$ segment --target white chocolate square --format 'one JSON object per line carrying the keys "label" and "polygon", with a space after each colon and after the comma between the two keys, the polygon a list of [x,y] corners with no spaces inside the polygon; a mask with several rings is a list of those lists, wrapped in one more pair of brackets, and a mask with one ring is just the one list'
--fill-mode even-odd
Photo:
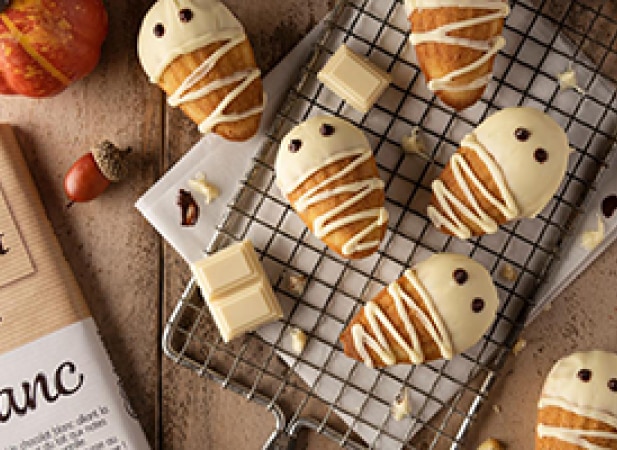
{"label": "white chocolate square", "polygon": [[391,75],[381,69],[365,58],[355,53],[343,44],[329,60],[324,67],[318,74],[318,79],[329,89],[348,103],[355,109],[366,114],[381,96],[390,84],[392,79]]}
{"label": "white chocolate square", "polygon": [[257,270],[258,261],[251,244],[247,242],[242,243],[231,246],[205,259],[198,261],[191,266],[193,273],[196,278],[204,296],[210,298],[214,298],[223,294],[224,291],[233,289],[239,285],[249,282],[251,278],[257,277],[258,268]]}
{"label": "white chocolate square", "polygon": [[281,318],[283,313],[269,281],[250,242],[246,241],[231,246],[203,260],[194,263],[191,268],[217,326],[225,342],[245,333],[254,330],[260,326]]}

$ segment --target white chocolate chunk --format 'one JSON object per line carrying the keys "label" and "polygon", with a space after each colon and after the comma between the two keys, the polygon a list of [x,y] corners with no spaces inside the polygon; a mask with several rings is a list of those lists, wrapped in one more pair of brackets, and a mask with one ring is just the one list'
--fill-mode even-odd
{"label": "white chocolate chunk", "polygon": [[560,91],[563,91],[571,89],[575,90],[581,94],[585,96],[586,92],[583,88],[579,86],[578,79],[576,72],[572,69],[572,63],[567,70],[558,74],[557,77],[558,82]]}
{"label": "white chocolate chunk", "polygon": [[404,136],[401,140],[401,146],[404,152],[417,155],[422,157],[427,158],[426,153],[427,151],[425,143],[421,137],[419,127],[413,127],[410,134]]}
{"label": "white chocolate chunk", "polygon": [[500,442],[493,438],[490,438],[485,441],[479,446],[477,450],[504,450],[505,448]]}
{"label": "white chocolate chunk", "polygon": [[601,217],[598,213],[597,218],[597,230],[587,230],[582,233],[580,243],[583,248],[589,251],[594,250],[598,245],[602,243],[605,237],[605,224]]}
{"label": "white chocolate chunk", "polygon": [[518,356],[518,354],[524,350],[527,346],[527,341],[524,339],[519,339],[514,346],[512,351],[514,355],[514,356]]}
{"label": "white chocolate chunk", "polygon": [[391,409],[391,413],[393,417],[396,421],[400,421],[407,417],[411,414],[412,410],[412,406],[409,397],[409,393],[407,388],[404,388],[401,392],[395,399],[392,405]]}
{"label": "white chocolate chunk", "polygon": [[282,317],[283,313],[265,273],[250,242],[246,241],[231,246],[207,258],[192,264],[191,268],[217,326],[226,343],[238,336]]}
{"label": "white chocolate chunk", "polygon": [[307,284],[307,278],[302,275],[290,275],[288,281],[289,289],[298,296],[303,294]]}
{"label": "white chocolate chunk", "polygon": [[500,273],[500,277],[509,282],[514,282],[518,278],[518,274],[515,268],[511,265],[507,263],[505,263],[502,267]]}
{"label": "white chocolate chunk", "polygon": [[318,78],[325,86],[360,112],[367,113],[388,87],[392,79],[389,74],[372,63],[367,59],[358,55],[343,44],[329,60],[324,67],[318,74]]}
{"label": "white chocolate chunk", "polygon": [[201,173],[197,173],[188,183],[190,188],[195,191],[202,195],[205,199],[206,204],[209,204],[213,201],[220,196],[220,192],[218,188],[214,185],[210,183],[206,180],[205,174]]}
{"label": "white chocolate chunk", "polygon": [[307,342],[307,337],[304,331],[300,328],[294,327],[290,331],[292,350],[296,355],[300,355],[306,346]]}

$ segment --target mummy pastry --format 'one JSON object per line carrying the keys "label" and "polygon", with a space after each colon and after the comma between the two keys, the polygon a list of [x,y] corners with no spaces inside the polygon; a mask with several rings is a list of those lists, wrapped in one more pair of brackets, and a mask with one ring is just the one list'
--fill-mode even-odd
{"label": "mummy pastry", "polygon": [[169,95],[168,102],[173,107],[179,107],[197,124],[202,133],[214,132],[230,140],[239,141],[252,137],[258,130],[264,105],[264,97],[260,74],[255,62],[253,51],[242,26],[230,11],[219,0],[158,0],[144,18],[138,40],[138,52],[140,61],[151,82],[159,85]]}
{"label": "mummy pastry", "polygon": [[428,83],[428,88],[436,93],[443,102],[460,111],[474,104],[482,95],[487,84],[491,80],[495,55],[505,46],[505,40],[502,35],[504,19],[509,13],[509,5],[502,0],[405,0],[407,14],[411,24],[412,31],[410,39],[416,51],[417,58]]}
{"label": "mummy pastry", "polygon": [[355,259],[366,257],[376,251],[385,234],[388,222],[388,214],[384,206],[385,200],[384,183],[380,178],[374,157],[368,141],[360,130],[343,119],[326,116],[317,116],[310,119],[291,130],[283,140],[276,161],[277,185],[311,231],[334,251],[346,258]]}
{"label": "mummy pastry", "polygon": [[489,274],[484,267],[464,255],[443,253],[437,254],[409,269],[396,281],[391,284],[365,305],[340,336],[345,352],[349,357],[362,361],[369,367],[380,367],[403,363],[419,364],[441,358],[449,359],[473,346],[478,341],[494,320],[499,303],[496,290]]}
{"label": "mummy pastry", "polygon": [[514,219],[535,217],[546,205],[557,191],[566,172],[569,155],[571,151],[565,132],[552,118],[540,111],[532,108],[519,107],[505,109],[488,118],[462,140],[460,148],[452,157],[438,180],[432,183],[433,198],[428,209],[428,215],[436,227],[447,233],[463,239],[498,231],[498,226]]}
{"label": "mummy pastry", "polygon": [[547,377],[539,403],[538,422],[536,437],[536,450],[568,450],[572,449],[603,450],[617,450],[617,354],[600,351],[592,351],[573,354],[557,362]]}

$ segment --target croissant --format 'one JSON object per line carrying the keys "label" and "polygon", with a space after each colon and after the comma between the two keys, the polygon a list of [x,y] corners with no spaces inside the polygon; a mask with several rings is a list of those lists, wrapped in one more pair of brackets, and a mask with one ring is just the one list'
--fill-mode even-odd
{"label": "croissant", "polygon": [[370,367],[382,367],[402,363],[420,364],[442,358],[449,359],[475,345],[494,320],[499,302],[495,287],[486,269],[466,256],[458,254],[439,253],[408,270],[397,280],[384,289],[355,316],[340,337],[346,355],[363,362]]}
{"label": "croissant", "polygon": [[197,124],[202,133],[214,132],[230,140],[237,141],[247,140],[258,132],[264,105],[264,96],[260,71],[257,67],[252,48],[240,23],[230,11],[219,0],[159,0],[152,7],[143,20],[138,43],[138,54],[142,66],[152,82],[158,84],[168,95],[168,103],[173,107],[179,107]]}
{"label": "croissant", "polygon": [[576,449],[617,450],[617,354],[600,351],[592,351],[573,354],[557,362],[547,377],[538,406],[538,423],[536,433],[536,450],[572,450]]}
{"label": "croissant", "polygon": [[415,49],[418,61],[425,76],[429,89],[435,92],[444,103],[458,110],[468,108],[479,100],[492,76],[495,55],[505,46],[505,40],[502,35],[504,19],[509,13],[509,5],[502,0],[406,0],[405,3],[412,30],[410,39]]}
{"label": "croissant", "polygon": [[386,232],[388,223],[388,213],[384,206],[385,202],[384,182],[380,179],[375,159],[367,139],[360,130],[343,119],[325,116],[316,116],[302,123],[291,130],[282,141],[275,164],[277,185],[310,230],[333,250],[344,258],[357,259],[369,256],[377,250]]}
{"label": "croissant", "polygon": [[471,133],[464,137],[458,150],[452,157],[438,179],[432,183],[433,196],[427,214],[437,228],[446,233],[462,239],[497,232],[498,226],[515,219],[535,217],[556,193],[566,173],[569,155],[571,151],[565,131],[551,118],[537,109],[522,107],[504,109],[489,117]]}

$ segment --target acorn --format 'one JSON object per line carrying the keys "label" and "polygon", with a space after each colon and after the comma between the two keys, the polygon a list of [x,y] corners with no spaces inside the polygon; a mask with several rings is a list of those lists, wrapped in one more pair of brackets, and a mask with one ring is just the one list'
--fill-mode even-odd
{"label": "acorn", "polygon": [[113,182],[118,182],[127,177],[129,170],[127,156],[131,153],[131,148],[121,149],[109,141],[105,141],[92,148],[90,152],[85,154],[74,163],[65,176],[64,185],[65,193],[70,201],[69,208],[73,203],[88,202],[100,196],[109,186]]}

